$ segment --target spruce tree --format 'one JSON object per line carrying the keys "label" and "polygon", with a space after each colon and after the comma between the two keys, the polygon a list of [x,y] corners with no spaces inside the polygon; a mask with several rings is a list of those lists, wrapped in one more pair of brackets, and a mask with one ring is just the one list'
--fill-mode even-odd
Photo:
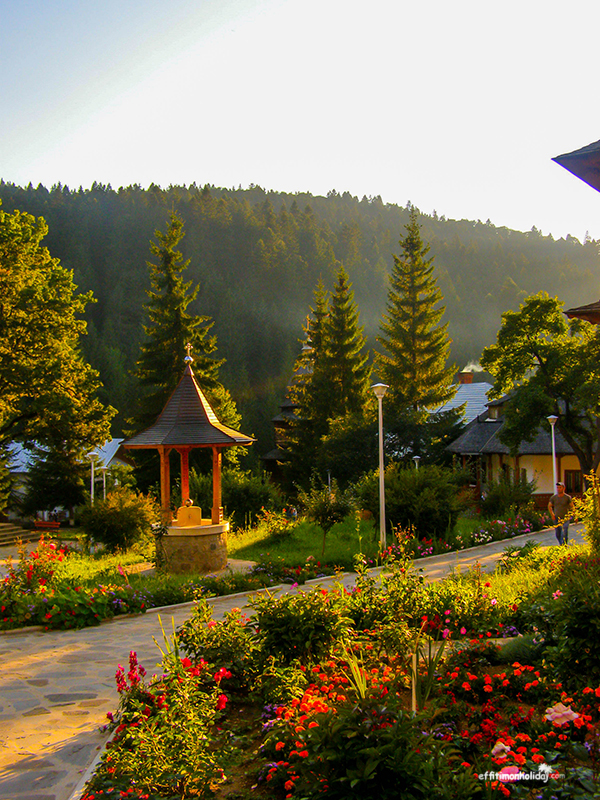
{"label": "spruce tree", "polygon": [[422,241],[416,211],[412,207],[409,222],[406,226],[407,235],[399,239],[403,254],[393,256],[394,264],[391,275],[385,314],[380,324],[382,335],[377,338],[384,351],[376,354],[376,363],[380,379],[390,386],[385,402],[395,418],[410,417],[414,423],[424,423],[428,411],[437,408],[453,397],[456,390],[451,384],[456,368],[446,366],[451,342],[447,333],[447,324],[439,324],[446,307],[439,305],[442,295],[434,275],[433,257],[427,258],[430,247]]}
{"label": "spruce tree", "polygon": [[129,422],[130,434],[143,430],[154,423],[182,376],[187,344],[191,344],[195,377],[221,421],[235,428],[240,419],[231,397],[218,380],[218,370],[225,360],[217,360],[212,355],[216,350],[216,337],[210,333],[213,323],[208,317],[188,313],[188,307],[196,298],[199,286],[192,288],[192,281],[184,282],[183,275],[189,264],[177,247],[184,235],[182,218],[172,212],[166,232],[155,231],[157,242],[151,243],[151,251],[156,260],[148,263],[151,288],[147,291],[148,302],[145,306],[150,323],[144,327],[146,340],[141,346],[141,352],[136,369],[139,391],[137,411]]}
{"label": "spruce tree", "polygon": [[328,434],[332,421],[350,417],[361,418],[368,400],[368,391],[370,376],[363,332],[358,323],[359,317],[347,273],[340,267],[333,293],[329,300],[321,281],[315,291],[315,306],[305,328],[306,338],[303,352],[297,362],[292,397],[297,405],[297,420],[292,429],[291,436],[289,469],[295,481],[306,483],[312,471],[324,462],[319,457],[323,439]]}
{"label": "spruce tree", "polygon": [[359,315],[347,273],[341,266],[337,275],[337,281],[329,305],[329,312],[324,324],[325,353],[324,364],[330,388],[329,397],[330,419],[363,412],[370,379],[370,370],[368,366],[368,355],[365,351],[365,340],[363,329],[359,327]]}
{"label": "spruce tree", "polygon": [[296,361],[290,394],[290,398],[296,407],[297,413],[289,434],[288,457],[288,469],[292,484],[298,481],[303,481],[310,475],[315,463],[315,458],[321,438],[326,434],[328,428],[329,408],[327,376],[325,366],[325,342],[324,338],[325,322],[328,312],[328,294],[320,279],[314,292],[314,307],[310,308],[306,324],[303,329],[305,336],[301,353]]}

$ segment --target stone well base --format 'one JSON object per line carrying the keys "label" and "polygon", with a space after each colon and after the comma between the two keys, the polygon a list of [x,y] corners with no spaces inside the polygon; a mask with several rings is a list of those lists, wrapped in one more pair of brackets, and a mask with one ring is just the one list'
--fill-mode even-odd
{"label": "stone well base", "polygon": [[178,574],[189,573],[209,573],[224,569],[227,565],[227,533],[229,529],[229,523],[181,527],[173,526],[169,527],[168,532],[161,540],[164,553],[167,572]]}

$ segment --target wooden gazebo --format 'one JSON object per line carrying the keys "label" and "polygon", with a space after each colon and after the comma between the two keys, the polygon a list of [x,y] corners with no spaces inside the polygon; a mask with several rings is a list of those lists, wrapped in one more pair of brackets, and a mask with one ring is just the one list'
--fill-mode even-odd
{"label": "wooden gazebo", "polygon": [[212,524],[220,524],[223,519],[221,487],[221,464],[223,448],[240,445],[244,446],[252,444],[254,439],[225,426],[219,421],[195,379],[191,366],[193,360],[188,352],[183,376],[154,424],[145,430],[123,443],[123,447],[130,449],[157,449],[160,457],[161,504],[166,523],[170,518],[170,477],[169,454],[173,449],[180,454],[182,503],[189,499],[189,452],[196,448],[211,448],[213,471],[213,503],[211,515]]}

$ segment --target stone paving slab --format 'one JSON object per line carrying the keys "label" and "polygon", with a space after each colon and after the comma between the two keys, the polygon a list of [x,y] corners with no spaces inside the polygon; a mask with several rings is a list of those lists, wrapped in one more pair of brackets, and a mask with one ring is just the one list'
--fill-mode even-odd
{"label": "stone paving slab", "polygon": [[[117,618],[98,627],[74,631],[48,631],[25,629],[0,636],[0,800],[75,800],[80,794],[82,778],[103,747],[107,735],[98,730],[106,721],[107,712],[115,710],[119,702],[114,679],[118,664],[127,665],[130,650],[135,650],[141,663],[151,676],[159,667],[160,653],[153,639],[163,642],[162,625],[168,634],[190,616],[193,602],[132,617]],[[499,556],[509,543],[505,541],[446,555],[429,557],[416,563],[429,580],[436,580],[458,569],[465,570],[478,562],[484,570],[492,570]],[[211,600],[215,618],[219,619],[235,607],[244,607],[251,592]],[[345,575],[314,580],[304,587],[280,586],[280,592],[306,591],[340,581],[347,587],[354,585],[355,575]],[[555,543],[553,530],[514,538],[510,543],[521,545],[532,539],[546,545]],[[582,541],[581,526],[573,526],[571,541]],[[380,574],[382,569],[375,569],[372,574]]]}

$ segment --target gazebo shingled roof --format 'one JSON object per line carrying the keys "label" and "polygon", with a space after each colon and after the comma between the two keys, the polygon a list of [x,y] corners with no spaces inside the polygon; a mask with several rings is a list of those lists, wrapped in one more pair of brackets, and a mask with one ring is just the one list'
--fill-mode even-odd
{"label": "gazebo shingled roof", "polygon": [[220,447],[239,445],[250,445],[254,440],[250,437],[229,428],[220,423],[217,417],[197,383],[189,362],[180,381],[154,424],[127,441],[124,446],[130,448],[155,448],[161,445],[173,447],[181,446],[206,447],[216,445]]}
{"label": "gazebo shingled roof", "polygon": [[181,489],[183,502],[189,498],[189,451],[195,448],[211,448],[213,453],[213,497],[212,520],[213,524],[221,523],[223,516],[221,501],[221,452],[224,447],[253,444],[254,439],[224,425],[220,422],[197,383],[191,367],[191,358],[188,354],[183,376],[154,424],[123,443],[123,447],[134,449],[157,449],[160,455],[161,467],[161,505],[166,516],[170,513],[170,486],[169,453],[174,448],[181,456]]}

